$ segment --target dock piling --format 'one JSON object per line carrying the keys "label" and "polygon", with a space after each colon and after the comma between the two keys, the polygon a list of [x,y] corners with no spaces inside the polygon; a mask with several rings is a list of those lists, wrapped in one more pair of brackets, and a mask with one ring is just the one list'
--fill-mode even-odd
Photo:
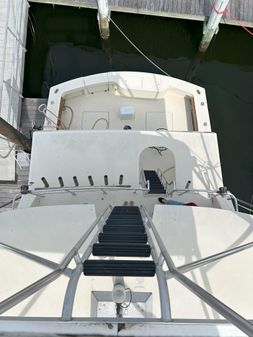
{"label": "dock piling", "polygon": [[219,24],[223,15],[226,11],[227,6],[229,2],[229,0],[217,0],[213,5],[212,11],[207,23],[204,23],[204,27],[202,39],[199,48],[199,52],[203,53],[207,50],[210,43],[214,35],[217,34],[219,28]]}
{"label": "dock piling", "polygon": [[109,10],[108,1],[106,0],[97,0],[98,12],[98,21],[100,33],[101,38],[105,40],[109,38],[110,34],[109,23]]}

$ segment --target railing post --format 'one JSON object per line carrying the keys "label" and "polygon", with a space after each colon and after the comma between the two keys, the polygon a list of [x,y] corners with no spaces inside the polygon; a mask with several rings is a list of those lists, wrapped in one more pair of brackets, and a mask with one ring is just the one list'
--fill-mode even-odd
{"label": "railing post", "polygon": [[[152,229],[149,216],[143,206],[141,206],[143,221],[148,239],[148,241],[151,247],[151,254],[156,266],[156,274],[158,285],[160,300],[161,313],[161,317],[162,321],[166,322],[171,321],[172,318],[171,313],[170,300],[168,286],[166,276],[166,274],[163,269],[162,266],[164,259],[163,254],[162,256],[161,252],[159,258],[155,246],[154,241],[150,233]],[[150,226],[149,228],[148,224],[149,222]]]}

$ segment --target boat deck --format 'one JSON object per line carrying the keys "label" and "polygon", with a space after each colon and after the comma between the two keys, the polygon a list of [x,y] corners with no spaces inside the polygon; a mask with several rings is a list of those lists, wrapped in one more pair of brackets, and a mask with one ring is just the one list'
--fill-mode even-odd
{"label": "boat deck", "polygon": [[[209,16],[212,9],[212,5],[213,1],[207,0],[152,0],[146,1],[120,0],[108,0],[109,7],[111,11],[160,16],[192,20],[203,21]],[[238,25],[237,19],[244,25],[249,27],[253,27],[253,0],[231,0],[228,6],[228,12],[224,14],[222,22],[223,24]],[[29,2],[34,2],[72,6],[91,8],[97,8],[96,2],[92,0],[43,0],[45,1],[37,0],[32,0]]]}

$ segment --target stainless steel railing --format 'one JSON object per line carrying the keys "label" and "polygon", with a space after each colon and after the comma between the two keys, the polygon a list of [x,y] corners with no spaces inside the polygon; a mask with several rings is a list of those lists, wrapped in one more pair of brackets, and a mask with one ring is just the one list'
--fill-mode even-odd
{"label": "stainless steel railing", "polygon": [[174,263],[165,245],[154,224],[153,221],[145,207],[141,206],[141,209],[145,216],[147,221],[148,226],[150,227],[160,250],[161,254],[166,262],[169,272],[172,277],[204,302],[214,309],[231,323],[249,336],[253,336],[253,324],[218,299],[184,275]]}
{"label": "stainless steel railing", "polygon": [[160,168],[158,168],[157,171],[158,176],[161,182],[165,189],[166,193],[166,194],[170,194],[171,192],[171,186],[173,191],[176,187],[176,184],[174,180],[171,180],[169,183],[165,176],[163,172],[162,172]]}
{"label": "stainless steel railing", "polygon": [[62,261],[55,270],[44,277],[24,288],[8,298],[0,302],[0,314],[1,314],[8,310],[19,303],[27,298],[42,288],[46,286],[56,280],[59,276],[63,274],[67,267],[84,243],[91,233],[95,228],[108,211],[113,207],[110,204],[102,213],[90,226],[83,235],[66,255]]}

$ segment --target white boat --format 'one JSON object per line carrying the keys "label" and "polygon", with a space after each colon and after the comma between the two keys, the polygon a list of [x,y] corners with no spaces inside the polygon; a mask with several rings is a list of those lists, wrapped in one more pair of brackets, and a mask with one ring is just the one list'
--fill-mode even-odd
{"label": "white boat", "polygon": [[47,107],[39,107],[46,117],[43,131],[34,132],[28,185],[22,188],[22,196],[17,208],[0,214],[0,235],[1,239],[0,262],[0,335],[17,334],[111,336],[221,336],[225,337],[253,336],[253,295],[252,291],[253,277],[251,262],[253,258],[253,216],[238,211],[238,199],[224,187],[216,135],[211,129],[205,92],[204,88],[170,77],[138,72],[111,72],[76,79],[51,87]]}

